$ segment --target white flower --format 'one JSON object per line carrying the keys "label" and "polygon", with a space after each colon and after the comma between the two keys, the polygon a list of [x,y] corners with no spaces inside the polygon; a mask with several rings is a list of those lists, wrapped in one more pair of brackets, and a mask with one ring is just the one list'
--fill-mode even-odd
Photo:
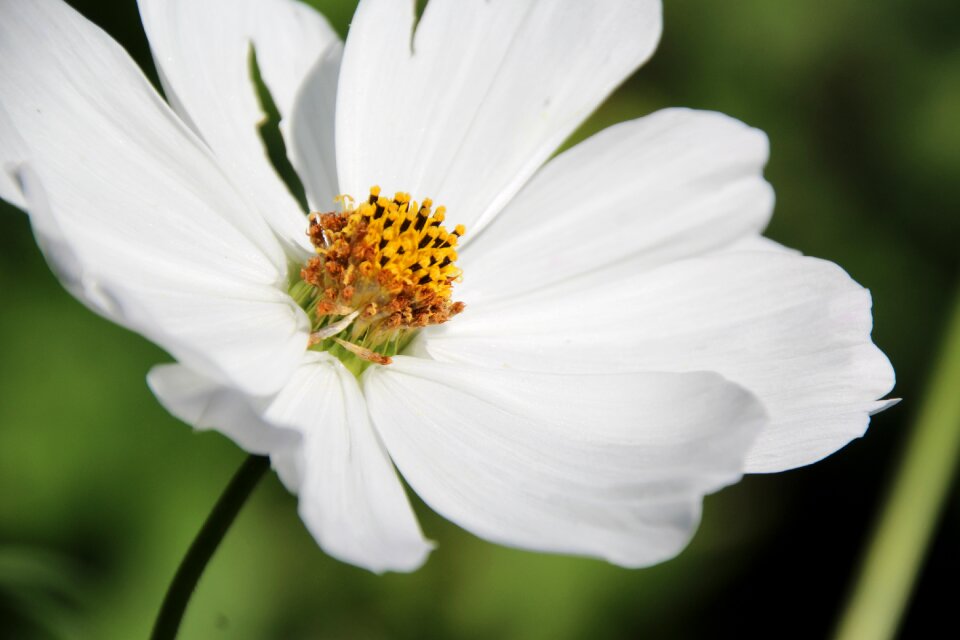
{"label": "white flower", "polygon": [[[116,43],[59,0],[2,0],[0,18],[0,195],[28,210],[39,244],[66,287],[95,311],[155,341],[179,362],[154,368],[149,385],[170,411],[199,428],[217,428],[249,451],[269,454],[286,485],[299,494],[303,521],[327,553],[376,571],[416,569],[432,548],[421,532],[392,464],[431,507],[482,538],[523,548],[597,556],[625,566],[649,565],[678,553],[697,525],[702,497],[750,472],[778,471],[814,462],[861,435],[893,383],[893,370],[871,341],[870,295],[832,263],[802,256],[761,238],[774,202],[761,172],[768,154],[765,135],[721,114],[671,109],[612,127],[551,160],[559,144],[653,51],[661,30],[660,0],[536,1],[431,0],[414,33],[414,0],[361,0],[344,47],[320,15],[293,0],[140,0],[141,12],[170,108]],[[405,350],[388,365],[371,364],[343,349],[308,350],[308,341],[384,351],[382,341],[353,346],[350,308],[321,320],[293,300],[301,267],[313,254],[305,217],[268,162],[256,128],[262,114],[250,77],[250,45],[283,119],[286,144],[315,210],[328,211],[338,193],[363,198],[372,184],[446,204],[447,222],[467,226],[453,295],[467,307],[451,321],[404,333]]]}

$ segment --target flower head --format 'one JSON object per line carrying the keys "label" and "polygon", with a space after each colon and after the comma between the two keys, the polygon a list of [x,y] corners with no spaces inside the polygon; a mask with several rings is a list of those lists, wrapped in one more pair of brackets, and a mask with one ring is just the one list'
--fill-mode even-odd
{"label": "flower head", "polygon": [[308,234],[319,255],[309,260],[301,270],[298,291],[316,330],[311,335],[309,346],[332,351],[355,373],[361,373],[366,363],[391,364],[390,357],[403,349],[416,330],[445,322],[462,311],[465,304],[451,300],[453,285],[462,274],[455,265],[458,239],[465,232],[462,224],[449,233],[443,226],[444,207],[432,212],[432,201],[426,199],[420,205],[407,194],[397,193],[393,199],[381,196],[379,187],[373,187],[366,202],[341,213],[311,214]]}
{"label": "flower head", "polygon": [[[564,140],[654,49],[661,30],[660,0],[537,1],[431,0],[418,23],[412,0],[361,0],[344,46],[318,13],[294,0],[139,0],[141,14],[168,101],[161,99],[119,45],[59,0],[6,0],[0,8],[0,196],[28,210],[40,247],[67,288],[93,310],[155,341],[177,361],[151,370],[148,384],[171,412],[198,428],[217,428],[249,451],[268,454],[285,485],[298,494],[301,517],[325,551],[375,571],[416,569],[430,552],[395,470],[435,510],[483,538],[517,547],[597,556],[627,567],[653,564],[679,552],[697,525],[702,497],[752,472],[778,471],[814,462],[861,435],[894,382],[890,363],[871,341],[870,295],[833,264],[800,255],[760,237],[772,211],[772,191],[762,177],[768,145],[763,134],[721,114],[672,108],[616,125],[551,159]],[[250,48],[282,117],[285,142],[314,212],[303,213],[268,161],[256,129],[262,115],[250,71]]]}

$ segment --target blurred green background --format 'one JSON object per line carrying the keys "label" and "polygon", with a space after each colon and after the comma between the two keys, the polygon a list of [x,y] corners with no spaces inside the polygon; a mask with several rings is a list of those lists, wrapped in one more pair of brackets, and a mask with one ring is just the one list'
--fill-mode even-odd
{"label": "blurred green background", "polygon": [[[778,475],[753,477],[707,500],[703,523],[691,547],[675,560],[649,570],[627,571],[595,561],[513,551],[482,542],[417,505],[425,531],[440,544],[422,571],[379,577],[325,557],[300,524],[294,502],[272,475],[259,487],[208,569],[185,620],[182,638],[473,638],[538,639],[737,636],[822,637],[838,616],[875,514],[907,437],[944,324],[960,266],[960,3],[950,0],[840,0],[812,3],[805,0],[666,0],[664,39],[655,57],[598,112],[577,137],[665,106],[682,105],[725,112],[768,132],[773,152],[767,174],[779,197],[769,236],[807,253],[836,261],[875,295],[875,339],[896,365],[901,405],[876,417],[867,436],[818,465]],[[168,581],[201,522],[245,453],[217,434],[197,434],[162,411],[143,383],[149,366],[168,357],[147,342],[92,315],[60,289],[36,248],[25,216],[3,203],[0,227],[0,636],[12,638],[145,638]],[[911,638],[937,626],[954,627],[960,510],[955,486],[906,618],[902,635]],[[115,37],[155,77],[133,0],[71,2]],[[313,1],[344,34],[355,2]]]}

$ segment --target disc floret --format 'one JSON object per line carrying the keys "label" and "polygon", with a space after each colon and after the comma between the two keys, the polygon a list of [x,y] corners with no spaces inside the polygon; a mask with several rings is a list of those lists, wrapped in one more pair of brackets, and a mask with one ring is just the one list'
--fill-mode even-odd
{"label": "disc floret", "polygon": [[465,304],[452,301],[453,284],[461,279],[461,271],[456,266],[458,241],[465,231],[462,224],[448,232],[443,225],[446,210],[442,206],[434,209],[430,198],[417,203],[407,193],[399,192],[391,199],[381,195],[379,187],[373,187],[367,200],[356,207],[349,197],[341,196],[342,212],[310,213],[308,234],[317,254],[302,267],[299,281],[290,291],[307,312],[312,321],[311,348],[332,351],[357,373],[372,363],[385,364],[406,345],[418,329],[445,322],[462,311]]}

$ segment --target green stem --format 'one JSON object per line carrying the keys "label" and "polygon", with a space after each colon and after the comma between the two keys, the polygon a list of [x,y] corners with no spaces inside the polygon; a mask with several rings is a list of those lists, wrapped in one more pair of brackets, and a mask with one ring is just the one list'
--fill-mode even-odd
{"label": "green stem", "polygon": [[184,557],[168,589],[152,631],[151,640],[169,640],[175,638],[190,598],[206,566],[242,507],[269,467],[269,458],[250,454],[235,474],[215,505]]}
{"label": "green stem", "polygon": [[937,523],[938,517],[949,491],[960,451],[960,291],[958,293],[939,358],[891,493],[874,532],[873,538],[863,561],[859,578],[835,635],[836,640],[872,639],[880,640],[894,637]]}

